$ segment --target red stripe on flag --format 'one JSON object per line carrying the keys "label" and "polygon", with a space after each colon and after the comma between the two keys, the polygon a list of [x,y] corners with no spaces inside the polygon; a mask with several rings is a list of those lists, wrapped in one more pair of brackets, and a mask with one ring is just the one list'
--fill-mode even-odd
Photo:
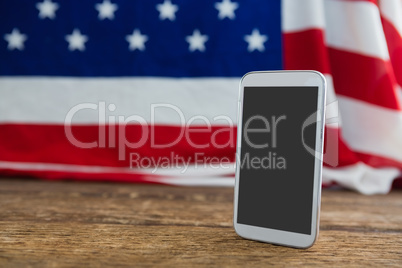
{"label": "red stripe on flag", "polygon": [[[63,125],[28,125],[9,124],[0,126],[0,139],[10,141],[0,144],[0,161],[35,163],[50,163],[86,166],[125,167],[130,167],[130,153],[138,154],[143,158],[151,158],[155,159],[166,158],[171,160],[171,152],[177,157],[177,161],[185,161],[189,163],[195,163],[195,154],[200,154],[201,159],[207,162],[213,158],[218,159],[225,158],[232,162],[235,160],[235,138],[236,128],[222,127],[212,127],[210,132],[189,132],[190,142],[184,137],[171,147],[165,148],[153,148],[149,136],[147,142],[141,147],[134,149],[124,146],[124,160],[119,160],[119,140],[115,139],[116,146],[111,148],[107,142],[105,148],[79,148],[73,145],[66,137]],[[357,163],[359,159],[348,147],[341,138],[340,129],[327,127],[325,131],[326,144],[325,149],[324,164],[338,162],[337,166],[344,166]],[[181,128],[169,126],[154,126],[155,144],[168,144],[179,136]],[[73,133],[76,139],[82,142],[89,142],[98,141],[98,126],[73,126]],[[140,140],[142,134],[140,125],[130,125],[126,127],[126,139],[133,142]],[[228,145],[220,149],[211,144],[211,133],[216,136],[216,145]],[[208,148],[195,148],[189,143],[199,144],[208,144]],[[108,134],[110,127],[104,128]],[[198,127],[197,130],[206,129],[203,127]],[[117,134],[119,128],[114,126]],[[139,167],[133,164],[132,168]],[[107,141],[110,136],[106,135]],[[47,133],[52,133],[51,137]]]}
{"label": "red stripe on flag", "polygon": [[381,19],[384,31],[385,36],[387,41],[388,49],[390,56],[391,61],[394,71],[395,76],[398,83],[398,84],[402,86],[402,37],[392,23],[391,23],[386,19],[382,17]]}
{"label": "red stripe on flag", "polygon": [[[5,161],[40,163],[54,163],[90,166],[130,167],[130,153],[138,154],[141,158],[158,159],[163,157],[171,158],[173,152],[178,162],[183,161],[194,164],[196,154],[199,154],[201,160],[212,161],[213,157],[220,159],[224,158],[235,162],[236,134],[237,128],[226,126],[212,126],[209,131],[205,126],[190,127],[168,126],[157,125],[148,127],[148,136],[144,134],[141,125],[127,125],[124,132],[117,126],[105,126],[105,146],[100,149],[99,126],[82,126],[76,125],[72,126],[72,133],[76,140],[85,143],[98,142],[98,147],[85,149],[75,146],[67,139],[63,125],[1,124],[0,129],[0,140],[8,142],[0,142],[0,160]],[[135,149],[125,145],[123,140],[119,139],[119,133],[123,133],[126,140],[134,144],[144,138],[144,144]],[[110,131],[114,131],[117,135],[109,143]],[[156,148],[155,146],[167,145],[176,141],[173,145],[165,148]],[[119,153],[125,159],[119,161]],[[179,139],[181,133],[188,132]],[[204,148],[196,147],[204,144]],[[132,167],[137,167],[134,162]]]}
{"label": "red stripe on flag", "polygon": [[397,110],[401,110],[398,100],[397,93],[394,86],[396,83],[393,73],[391,63],[376,58],[365,56],[332,48],[329,49],[331,68],[336,93],[370,103],[388,108]]}
{"label": "red stripe on flag", "polygon": [[318,29],[312,29],[303,31],[283,34],[284,63],[285,70],[316,70],[328,74],[330,71],[328,60],[328,54],[324,42],[324,35],[322,30]]}
{"label": "red stripe on flag", "polygon": [[380,156],[369,154],[356,152],[356,156],[363,162],[368,165],[376,168],[393,167],[394,167],[398,168],[402,170],[402,162],[397,161],[392,159]]}

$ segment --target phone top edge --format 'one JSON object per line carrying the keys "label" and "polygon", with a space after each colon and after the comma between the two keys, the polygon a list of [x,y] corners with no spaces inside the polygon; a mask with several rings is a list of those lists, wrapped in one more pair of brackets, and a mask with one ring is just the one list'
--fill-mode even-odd
{"label": "phone top edge", "polygon": [[[239,83],[240,87],[245,86],[247,86],[244,84],[248,84],[248,79],[253,79],[253,77],[257,77],[260,75],[272,75],[273,80],[274,79],[280,79],[280,75],[286,76],[300,74],[298,75],[304,74],[307,76],[292,77],[293,80],[301,81],[305,81],[310,78],[309,82],[313,84],[319,83],[318,81],[315,83],[312,82],[316,80],[314,79],[319,79],[323,84],[325,89],[327,84],[325,76],[320,72],[319,71],[311,70],[287,70],[281,71],[277,70],[279,71],[253,71],[249,72],[242,76]],[[283,84],[283,86],[285,86],[289,84],[290,86],[292,85],[288,79],[287,79],[282,82],[279,84]],[[314,75],[309,77],[307,75]],[[313,80],[310,79],[313,78]]]}
{"label": "phone top edge", "polygon": [[264,70],[262,71],[252,71],[248,72],[242,76],[242,79],[247,76],[253,74],[274,73],[272,74],[279,73],[314,73],[320,76],[325,80],[325,76],[320,72],[315,70]]}

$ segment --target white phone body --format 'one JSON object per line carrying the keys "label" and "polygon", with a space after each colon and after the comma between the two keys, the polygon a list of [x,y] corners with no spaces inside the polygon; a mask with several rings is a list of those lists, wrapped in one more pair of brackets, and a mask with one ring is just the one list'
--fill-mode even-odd
{"label": "white phone body", "polygon": [[[307,248],[313,245],[318,236],[321,195],[323,143],[324,137],[326,82],[324,77],[321,73],[314,71],[268,71],[247,73],[241,80],[238,107],[238,121],[235,189],[234,206],[234,227],[237,234],[243,238],[298,248]],[[310,129],[310,137],[314,137],[314,151],[304,153],[299,145],[298,141],[305,147],[304,134],[297,131],[291,131],[281,135],[281,127],[290,130],[300,128],[300,132],[308,131],[301,128],[307,124],[296,120],[291,121],[292,117],[300,116],[304,113],[310,113],[312,109],[317,113],[309,118],[315,120],[315,131]],[[265,167],[262,159],[260,167],[250,164],[246,166],[246,160],[250,162],[250,158],[255,152],[267,155]],[[258,111],[259,115],[253,119],[256,126],[250,129],[253,122],[250,118],[242,118],[251,113],[248,109]],[[293,152],[290,144],[294,144],[294,154],[280,155],[282,150],[286,152]],[[296,154],[302,155],[299,160],[306,164],[298,166]],[[289,109],[293,112],[286,115],[288,102],[292,103]],[[251,142],[252,138],[260,141],[256,150],[253,146],[259,142]],[[281,110],[278,115],[270,107]],[[294,178],[282,174],[298,174]],[[263,126],[262,130],[256,130],[258,124]],[[261,142],[264,138],[267,134],[267,143]],[[280,200],[272,199],[277,193]],[[275,156],[277,166],[271,165],[276,162],[272,156]],[[265,111],[267,119],[263,119]],[[248,101],[254,101],[250,106]],[[283,165],[278,165],[280,159]],[[282,98],[286,95],[287,99]]]}

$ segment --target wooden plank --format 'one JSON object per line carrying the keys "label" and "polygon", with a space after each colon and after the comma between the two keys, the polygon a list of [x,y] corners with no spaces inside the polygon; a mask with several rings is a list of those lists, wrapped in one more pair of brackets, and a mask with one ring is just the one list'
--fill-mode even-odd
{"label": "wooden plank", "polygon": [[261,266],[269,265],[284,266],[306,265],[355,266],[402,266],[402,196],[400,191],[393,191],[389,195],[365,196],[353,192],[324,190],[321,214],[320,237],[312,248],[305,250],[294,249],[246,240],[237,236],[232,228],[233,188],[174,187],[154,185],[40,181],[32,180],[0,179],[0,267],[89,266],[127,266],[140,265],[185,266],[195,265],[210,266]]}

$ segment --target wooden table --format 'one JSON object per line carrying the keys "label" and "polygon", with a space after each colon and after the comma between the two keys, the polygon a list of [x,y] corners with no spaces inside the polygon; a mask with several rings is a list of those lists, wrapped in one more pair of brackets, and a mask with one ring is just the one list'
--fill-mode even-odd
{"label": "wooden table", "polygon": [[93,182],[56,182],[1,178],[0,185],[0,267],[91,266],[190,266],[297,266],[371,266],[380,267],[387,266],[402,267],[402,191],[394,191],[387,195],[367,196],[344,190],[324,190],[322,196],[320,235],[318,241],[312,248],[305,250],[289,248],[245,240],[237,236],[232,227],[233,188],[174,187],[154,185],[97,183]]}

